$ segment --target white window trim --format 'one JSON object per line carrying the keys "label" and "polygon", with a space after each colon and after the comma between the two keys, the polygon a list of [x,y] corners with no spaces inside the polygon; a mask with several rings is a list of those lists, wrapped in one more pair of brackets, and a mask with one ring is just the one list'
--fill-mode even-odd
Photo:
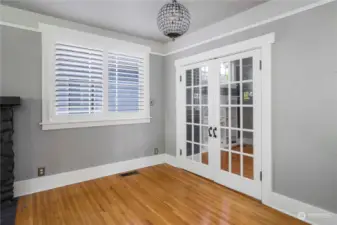
{"label": "white window trim", "polygon": [[[39,23],[39,28],[42,33],[42,121],[40,124],[43,130],[61,129],[87,127],[104,126],[128,124],[146,123],[150,123],[150,113],[149,94],[150,90],[149,83],[149,59],[150,49],[149,47],[120,40],[113,39],[105,37],[50,25]],[[76,116],[76,118],[68,118],[64,120],[56,120],[54,114],[54,75],[54,63],[53,59],[55,42],[61,42],[68,43],[94,48],[103,49],[106,55],[108,51],[110,52],[121,53],[144,58],[144,110],[140,113],[125,113],[115,112],[117,113],[108,112],[106,104],[108,100],[104,100],[104,110],[101,115],[87,116]],[[104,79],[107,78],[107,67],[104,70]],[[107,92],[107,85],[105,89],[104,92]]]}

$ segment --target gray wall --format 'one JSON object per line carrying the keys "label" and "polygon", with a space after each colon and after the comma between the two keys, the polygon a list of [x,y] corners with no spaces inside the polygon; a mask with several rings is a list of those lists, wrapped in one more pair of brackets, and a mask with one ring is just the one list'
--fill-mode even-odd
{"label": "gray wall", "polygon": [[[336,92],[337,86],[337,25],[337,1],[242,33],[241,33],[167,57],[151,56],[150,67],[151,97],[156,101],[151,110],[152,119],[150,124],[115,126],[47,131],[42,131],[38,124],[41,120],[41,38],[39,33],[0,26],[1,30],[1,95],[20,95],[23,99],[23,105],[17,109],[15,116],[15,126],[16,180],[22,180],[36,177],[38,166],[46,166],[48,175],[145,156],[152,155],[154,147],[158,147],[161,153],[175,154],[175,75],[174,60],[205,51],[272,32],[276,32],[276,42],[273,46],[272,73],[272,142],[274,178],[273,185],[276,192],[337,213],[337,96]],[[163,67],[165,72],[163,77]]]}
{"label": "gray wall", "polygon": [[290,197],[337,213],[337,85],[337,2],[333,2],[323,6],[244,32],[173,55],[165,57],[165,86],[166,90],[165,101],[166,106],[165,125],[166,136],[165,140],[166,152],[175,156],[175,146],[176,142],[175,135],[176,108],[175,103],[175,75],[174,60],[255,37],[272,32],[276,32],[276,42],[272,48],[272,141],[273,163],[273,185],[274,191]]}
{"label": "gray wall", "polygon": [[15,126],[14,145],[16,166],[15,171],[16,180],[23,180],[37,177],[37,167],[46,166],[46,174],[48,175],[131,159],[152,155],[155,147],[159,148],[160,153],[165,153],[164,144],[163,75],[162,71],[163,63],[163,57],[151,55],[150,60],[150,94],[155,103],[151,110],[151,123],[147,124],[115,126],[109,126],[93,128],[63,129],[65,130],[42,131],[39,125],[41,120],[41,33],[0,26],[2,43],[1,56],[1,95],[17,95],[23,97],[22,106],[15,111]]}

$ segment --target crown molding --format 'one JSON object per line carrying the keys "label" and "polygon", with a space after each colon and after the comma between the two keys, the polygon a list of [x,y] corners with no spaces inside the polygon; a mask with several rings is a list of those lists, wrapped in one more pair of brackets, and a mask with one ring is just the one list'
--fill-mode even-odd
{"label": "crown molding", "polygon": [[151,54],[157,55],[161,55],[165,54],[164,49],[164,44],[160,42],[140,37],[122,33],[98,27],[91,26],[75,22],[41,14],[8,6],[0,4],[0,25],[17,28],[29,31],[39,32],[39,23],[42,23],[56,26],[93,34],[106,37],[142,45],[150,47],[152,52]]}
{"label": "crown molding", "polygon": [[[226,19],[201,29],[178,39],[174,42],[168,42],[160,49],[156,48],[156,51],[151,51],[149,54],[161,56],[167,56],[176,54],[214,41],[258,27],[279,20],[298,14],[335,1],[337,0],[313,0],[280,2],[279,0],[272,0],[270,1]],[[2,25],[37,32],[41,31],[37,28],[32,27],[5,21],[0,21],[0,25]],[[16,10],[15,8],[0,6],[4,9]],[[223,32],[223,27],[227,27],[227,31]],[[22,12],[32,13],[23,10],[17,10]],[[39,14],[34,14],[35,16]]]}
{"label": "crown molding", "polygon": [[28,26],[21,25],[13,23],[6,22],[4,21],[0,21],[0,25],[11,27],[20,29],[25,30],[36,32],[42,32],[39,29],[30,27]]}
{"label": "crown molding", "polygon": [[[9,27],[18,28],[18,29],[30,31],[35,32],[41,33],[41,30],[40,29],[34,28],[27,26],[17,24],[1,21],[0,20],[0,25]],[[165,56],[165,54],[163,53],[150,51],[150,54],[155,55],[161,56]]]}
{"label": "crown molding", "polygon": [[[239,33],[282,19],[289,17],[326,4],[336,0],[317,0],[295,1],[281,2],[277,0],[273,0],[263,4],[224,20],[201,29],[178,39],[174,42],[170,42],[166,44],[166,52],[165,56],[171,55],[191,49],[238,33]],[[227,27],[227,31],[221,33],[224,29],[224,27]]]}

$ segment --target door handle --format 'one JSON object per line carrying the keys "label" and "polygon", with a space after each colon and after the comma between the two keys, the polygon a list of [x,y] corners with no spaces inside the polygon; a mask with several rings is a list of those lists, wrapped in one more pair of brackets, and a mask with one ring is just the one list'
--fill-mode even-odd
{"label": "door handle", "polygon": [[209,134],[209,137],[213,137],[212,136],[211,132],[212,128],[211,126],[208,130]]}
{"label": "door handle", "polygon": [[217,138],[217,136],[215,132],[217,131],[217,127],[214,127],[213,130],[213,137],[216,138]]}

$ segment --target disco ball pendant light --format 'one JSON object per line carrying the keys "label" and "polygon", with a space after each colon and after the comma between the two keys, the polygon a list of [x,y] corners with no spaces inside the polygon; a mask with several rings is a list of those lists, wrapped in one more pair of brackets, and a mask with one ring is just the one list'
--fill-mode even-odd
{"label": "disco ball pendant light", "polygon": [[158,27],[161,32],[166,36],[174,40],[182,35],[187,32],[188,28],[189,30],[191,16],[187,8],[183,5],[177,2],[177,0],[172,0],[172,2],[170,3],[165,4],[160,10],[158,14],[157,21]]}

